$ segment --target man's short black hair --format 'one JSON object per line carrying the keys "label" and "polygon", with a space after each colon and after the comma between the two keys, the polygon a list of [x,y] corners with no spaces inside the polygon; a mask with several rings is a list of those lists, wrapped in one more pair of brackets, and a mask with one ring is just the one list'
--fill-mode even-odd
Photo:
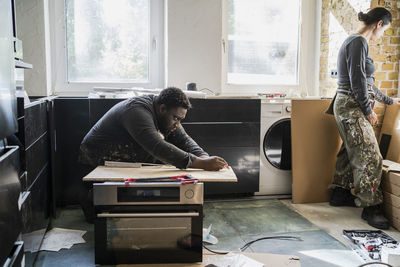
{"label": "man's short black hair", "polygon": [[159,105],[164,104],[168,107],[166,108],[171,108],[182,107],[188,110],[192,107],[190,102],[188,98],[184,92],[180,89],[175,87],[169,87],[167,88],[162,90],[156,99],[156,103]]}

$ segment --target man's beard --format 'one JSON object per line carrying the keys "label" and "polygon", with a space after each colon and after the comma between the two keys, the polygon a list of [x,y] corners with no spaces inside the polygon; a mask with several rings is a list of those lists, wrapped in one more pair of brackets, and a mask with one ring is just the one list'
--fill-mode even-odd
{"label": "man's beard", "polygon": [[159,128],[162,134],[163,133],[164,135],[168,135],[170,133],[170,129],[168,129],[167,121],[168,120],[164,117],[163,116],[159,122]]}

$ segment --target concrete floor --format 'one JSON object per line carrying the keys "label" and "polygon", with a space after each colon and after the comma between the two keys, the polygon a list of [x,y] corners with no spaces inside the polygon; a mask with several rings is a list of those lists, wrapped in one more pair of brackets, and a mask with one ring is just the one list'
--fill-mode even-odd
{"label": "concrete floor", "polygon": [[[220,240],[217,245],[206,245],[213,250],[237,250],[248,242],[261,237],[279,235],[288,235],[300,237],[303,241],[276,240],[262,240],[251,245],[246,252],[298,255],[302,266],[357,266],[363,263],[346,245],[350,244],[341,235],[342,229],[372,229],[360,217],[361,210],[354,208],[338,208],[330,207],[327,203],[309,204],[291,204],[290,200],[260,199],[258,196],[250,199],[207,201],[204,206],[204,228],[212,224],[212,234]],[[88,232],[83,236],[87,243],[74,245],[70,250],[64,249],[58,252],[41,251],[38,255],[35,266],[94,266],[94,242],[93,225],[86,223],[80,208],[65,208],[59,211],[59,217],[52,221],[51,227],[57,227],[84,230]],[[386,232],[399,241],[399,232],[392,230]]]}

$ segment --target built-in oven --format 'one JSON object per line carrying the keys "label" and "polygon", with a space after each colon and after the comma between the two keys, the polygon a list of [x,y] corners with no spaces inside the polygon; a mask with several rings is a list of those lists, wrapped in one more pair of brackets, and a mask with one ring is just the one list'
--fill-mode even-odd
{"label": "built-in oven", "polygon": [[146,263],[179,263],[202,262],[203,183],[185,184],[174,182],[159,182],[157,183],[132,183],[128,184],[120,183],[95,183],[93,189],[96,214],[95,225],[95,264],[123,264]]}

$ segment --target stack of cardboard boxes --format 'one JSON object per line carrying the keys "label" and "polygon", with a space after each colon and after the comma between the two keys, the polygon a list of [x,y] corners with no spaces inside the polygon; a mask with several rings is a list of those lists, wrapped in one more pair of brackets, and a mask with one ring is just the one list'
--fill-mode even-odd
{"label": "stack of cardboard boxes", "polygon": [[392,226],[400,231],[400,163],[400,107],[396,105],[392,105],[387,107],[379,139],[380,146],[383,158],[387,160],[384,161],[384,169],[382,179],[382,187],[384,199],[384,210],[387,217],[391,222]]}
{"label": "stack of cardboard boxes", "polygon": [[388,171],[386,166],[383,174],[382,185],[384,201],[384,209],[386,217],[390,220],[392,226],[399,230],[400,230],[400,172],[396,171]]}

